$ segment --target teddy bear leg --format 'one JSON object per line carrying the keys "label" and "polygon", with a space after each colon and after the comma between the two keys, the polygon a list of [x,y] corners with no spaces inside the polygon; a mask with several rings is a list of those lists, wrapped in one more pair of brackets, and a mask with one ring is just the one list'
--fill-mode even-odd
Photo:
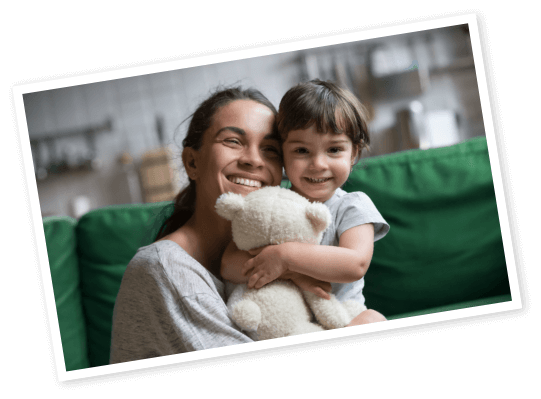
{"label": "teddy bear leg", "polygon": [[331,294],[331,300],[324,299],[310,292],[304,291],[303,294],[317,321],[324,327],[328,329],[333,329],[347,326],[353,318],[342,304],[335,296]]}
{"label": "teddy bear leg", "polygon": [[253,332],[257,331],[258,327],[261,322],[261,310],[259,306],[253,301],[248,299],[242,299],[235,304],[232,309],[231,317],[236,324],[244,331]]}

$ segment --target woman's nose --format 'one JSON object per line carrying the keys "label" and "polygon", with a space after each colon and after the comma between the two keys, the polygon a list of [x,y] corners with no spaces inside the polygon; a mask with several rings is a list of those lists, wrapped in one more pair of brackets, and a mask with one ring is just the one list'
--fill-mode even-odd
{"label": "woman's nose", "polygon": [[264,165],[264,162],[260,152],[259,148],[251,147],[247,147],[243,152],[239,160],[239,162],[246,165],[250,165],[256,168]]}

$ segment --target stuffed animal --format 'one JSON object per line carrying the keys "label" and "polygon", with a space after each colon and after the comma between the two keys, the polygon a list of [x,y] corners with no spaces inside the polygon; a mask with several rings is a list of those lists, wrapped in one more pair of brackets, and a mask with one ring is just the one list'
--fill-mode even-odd
{"label": "stuffed animal", "polygon": [[[344,327],[357,315],[367,308],[354,301],[339,302],[333,294],[329,300],[321,298],[312,293],[300,289],[290,281],[276,280],[258,289],[248,289],[246,284],[237,285],[229,297],[227,305],[233,321],[253,339],[262,340]],[[268,245],[294,241],[319,244],[325,230],[331,222],[331,215],[326,206],[321,203],[310,203],[307,199],[288,189],[277,187],[266,187],[250,193],[245,197],[232,193],[223,194],[217,199],[216,210],[219,215],[231,221],[233,240],[239,249],[248,250]],[[311,310],[319,324],[312,322]]]}

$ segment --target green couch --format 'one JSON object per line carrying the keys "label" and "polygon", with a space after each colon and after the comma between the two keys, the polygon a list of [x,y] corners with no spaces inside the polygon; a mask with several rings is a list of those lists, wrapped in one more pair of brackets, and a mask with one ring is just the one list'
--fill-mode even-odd
{"label": "green couch", "polygon": [[[346,191],[361,190],[368,194],[391,226],[389,234],[375,244],[374,258],[366,277],[365,294],[368,307],[375,309],[392,319],[502,302],[511,300],[510,290],[486,141],[481,137],[448,147],[426,150],[415,150],[365,159],[357,166],[344,187]],[[67,371],[108,364],[113,305],[125,267],[138,248],[151,242],[160,220],[167,213],[168,203],[113,206],[92,211],[77,220],[67,217],[45,217],[43,222],[64,356]]]}

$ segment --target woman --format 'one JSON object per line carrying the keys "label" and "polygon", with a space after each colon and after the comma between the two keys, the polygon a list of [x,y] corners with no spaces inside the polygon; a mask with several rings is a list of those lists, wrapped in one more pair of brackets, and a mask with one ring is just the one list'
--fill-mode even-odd
{"label": "woman", "polygon": [[[225,301],[225,285],[220,276],[221,257],[231,240],[231,223],[218,215],[214,207],[217,199],[222,193],[233,192],[245,195],[261,187],[279,185],[282,177],[282,164],[280,142],[275,123],[276,108],[258,90],[244,90],[233,88],[217,92],[202,103],[193,115],[183,145],[182,160],[190,181],[190,185],[176,197],[174,213],[164,223],[154,243],[139,249],[126,268],[114,307],[110,364],[243,343],[252,341],[229,318]],[[330,291],[330,284],[289,273],[282,276],[304,285]]]}
{"label": "woman", "polygon": [[173,215],[165,221],[158,234],[157,241],[148,246],[140,248],[127,267],[116,301],[114,311],[110,362],[115,363],[242,343],[251,342],[229,319],[225,302],[225,288],[219,274],[222,255],[231,240],[231,224],[216,214],[214,206],[219,195],[226,192],[234,192],[244,195],[261,187],[280,184],[282,173],[281,148],[275,125],[276,108],[257,90],[233,88],[217,92],[203,102],[193,114],[183,146],[182,160],[190,181],[189,186],[177,196]]}

